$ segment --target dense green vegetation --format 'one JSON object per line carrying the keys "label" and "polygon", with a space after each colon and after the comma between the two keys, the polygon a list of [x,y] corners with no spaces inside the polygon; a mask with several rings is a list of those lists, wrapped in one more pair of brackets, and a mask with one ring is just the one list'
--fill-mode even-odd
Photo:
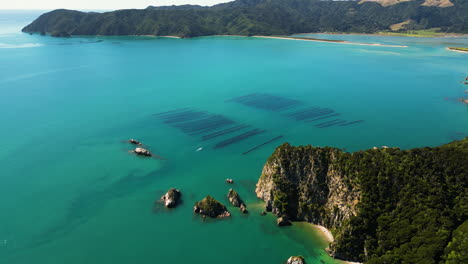
{"label": "dense green vegetation", "polygon": [[459,51],[468,52],[468,48],[458,47],[450,47],[448,48],[452,50]]}
{"label": "dense green vegetation", "polygon": [[[282,170],[295,172],[300,167],[313,165],[317,177],[324,177],[331,167],[347,185],[352,192],[359,192],[361,199],[357,205],[358,213],[337,227],[334,246],[335,252],[340,252],[340,258],[363,261],[369,263],[468,263],[468,223],[467,219],[468,205],[468,138],[435,148],[427,147],[401,151],[397,148],[369,150],[349,153],[333,148],[295,147],[285,144],[276,150],[273,159],[280,162]],[[274,206],[278,208],[280,215],[286,214],[301,219],[301,209],[291,203],[297,200],[296,195],[308,195],[302,191],[308,187],[274,176],[274,182],[279,188],[275,191]],[[312,214],[322,214],[321,208],[311,208],[315,210]]]}
{"label": "dense green vegetation", "polygon": [[121,10],[103,13],[73,11],[69,10],[57,10],[44,14],[22,30],[26,32],[36,32],[53,34],[90,35],[155,35],[159,36],[170,35],[184,37],[190,37],[227,34],[232,35],[285,35],[304,32],[349,32],[372,33],[389,30],[391,25],[409,20],[413,21],[400,31],[439,28],[443,32],[451,32],[468,33],[468,0],[452,0],[455,6],[445,8],[421,6],[422,0],[417,0],[384,7],[377,3],[369,2],[361,4],[355,1],[286,0],[238,0],[229,3],[216,5],[212,7],[204,7],[191,5],[162,7],[151,7],[141,10]]}

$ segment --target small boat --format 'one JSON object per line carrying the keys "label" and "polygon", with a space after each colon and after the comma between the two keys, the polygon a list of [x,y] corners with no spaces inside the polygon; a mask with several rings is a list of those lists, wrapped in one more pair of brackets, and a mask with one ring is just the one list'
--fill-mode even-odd
{"label": "small boat", "polygon": [[196,152],[202,151],[204,149],[201,147],[197,149]]}

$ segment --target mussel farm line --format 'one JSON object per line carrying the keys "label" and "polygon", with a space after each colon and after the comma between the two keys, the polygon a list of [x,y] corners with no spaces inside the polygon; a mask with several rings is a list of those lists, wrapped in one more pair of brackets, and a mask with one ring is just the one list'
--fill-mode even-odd
{"label": "mussel farm line", "polygon": [[242,153],[242,155],[245,155],[259,148],[275,141],[281,138],[283,138],[283,135],[279,136],[278,136],[265,142],[258,145]]}
{"label": "mussel farm line", "polygon": [[215,149],[223,148],[227,146],[246,139],[256,135],[262,134],[262,133],[266,132],[266,130],[254,129],[239,135],[220,142],[215,145],[214,148]]}
{"label": "mussel farm line", "polygon": [[249,125],[240,125],[233,127],[229,128],[219,131],[206,135],[202,136],[202,140],[204,141],[215,138],[221,136],[238,131],[243,129],[249,127]]}

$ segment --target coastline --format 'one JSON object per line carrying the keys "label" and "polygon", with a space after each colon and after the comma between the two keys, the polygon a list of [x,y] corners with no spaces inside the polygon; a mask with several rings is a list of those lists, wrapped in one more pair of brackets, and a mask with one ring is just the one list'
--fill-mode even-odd
{"label": "coastline", "polygon": [[[330,230],[323,226],[314,224],[311,224],[313,227],[319,233],[321,238],[328,244],[334,242],[334,238]],[[364,264],[359,262],[345,261],[347,260],[334,259],[344,264]]]}
{"label": "coastline", "polygon": [[468,37],[468,34],[456,33],[449,33],[441,35],[432,36],[416,35],[405,34],[389,33],[388,34],[384,33],[357,33],[337,32],[315,32],[311,33],[295,33],[291,35],[317,35],[321,34],[336,35],[353,35],[372,36],[376,36],[397,37],[410,37],[433,38],[460,37]]}
{"label": "coastline", "polygon": [[341,44],[356,45],[370,46],[385,47],[404,48],[408,48],[408,46],[404,45],[390,45],[375,43],[376,44],[368,43],[362,43],[343,41],[339,41],[320,39],[315,39],[309,38],[311,39],[305,38],[289,37],[285,37],[265,36],[251,36],[253,37],[262,38],[283,39],[289,40],[308,41],[322,42],[331,43]]}
{"label": "coastline", "polygon": [[468,53],[468,51],[464,51],[450,48],[450,47],[445,48],[450,51],[462,53]]}

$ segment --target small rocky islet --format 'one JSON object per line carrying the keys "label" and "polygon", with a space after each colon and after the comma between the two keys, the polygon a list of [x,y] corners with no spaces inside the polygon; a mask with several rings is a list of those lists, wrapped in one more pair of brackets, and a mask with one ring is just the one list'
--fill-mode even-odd
{"label": "small rocky islet", "polygon": [[[146,149],[141,147],[138,147],[131,151],[128,151],[137,154],[135,155],[150,157],[154,155],[150,152],[150,151]],[[143,144],[140,142],[134,139],[129,139],[127,142],[134,145],[142,146]]]}
{"label": "small rocky islet", "polygon": [[231,188],[228,193],[227,197],[231,204],[236,207],[239,207],[241,212],[245,214],[249,212],[247,210],[245,204],[236,191]]}
{"label": "small rocky islet", "polygon": [[181,196],[181,194],[180,190],[174,188],[170,188],[167,193],[163,195],[160,199],[164,204],[165,207],[168,208],[174,208],[179,204]]}
{"label": "small rocky islet", "polygon": [[212,197],[212,196],[209,195],[200,201],[196,202],[194,207],[193,210],[194,213],[200,214],[204,216],[208,216],[212,218],[222,218],[229,217],[231,214],[223,204]]}

